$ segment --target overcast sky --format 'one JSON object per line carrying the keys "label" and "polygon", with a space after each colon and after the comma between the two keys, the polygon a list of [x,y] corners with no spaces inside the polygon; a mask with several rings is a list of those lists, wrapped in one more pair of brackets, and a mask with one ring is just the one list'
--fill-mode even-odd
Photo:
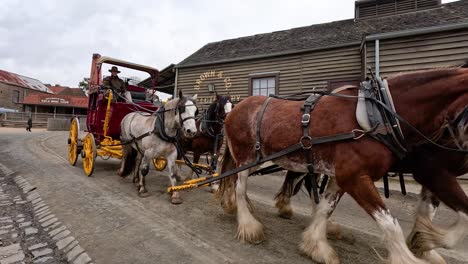
{"label": "overcast sky", "polygon": [[162,69],[171,63],[178,63],[207,43],[232,38],[351,18],[354,18],[354,0],[290,0],[286,1],[266,0],[238,0],[232,1],[210,0],[188,0],[106,1],[84,0],[77,1],[49,0],[22,1],[17,0],[0,0],[0,69],[35,78],[45,83],[58,84],[76,87],[81,79],[89,76],[91,59],[93,53],[109,56]]}

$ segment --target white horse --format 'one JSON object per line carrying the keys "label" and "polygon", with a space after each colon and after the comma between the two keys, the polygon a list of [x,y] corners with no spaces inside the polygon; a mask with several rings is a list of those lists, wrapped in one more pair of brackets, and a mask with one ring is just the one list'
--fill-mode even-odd
{"label": "white horse", "polygon": [[[196,101],[197,95],[190,97],[185,97],[179,91],[179,98],[171,100],[154,115],[150,115],[145,113],[133,112],[125,116],[121,123],[121,139],[123,146],[121,165],[119,172],[120,177],[127,177],[133,170],[134,174],[133,182],[138,183],[137,187],[139,195],[143,197],[149,196],[145,186],[145,177],[149,171],[149,167],[153,159],[162,156],[166,158],[170,181],[172,186],[176,186],[176,177],[175,162],[177,155],[177,150],[175,144],[179,128],[186,137],[193,137],[197,132],[195,121],[195,117],[197,110]],[[172,192],[171,202],[175,204],[183,203],[178,192]]]}

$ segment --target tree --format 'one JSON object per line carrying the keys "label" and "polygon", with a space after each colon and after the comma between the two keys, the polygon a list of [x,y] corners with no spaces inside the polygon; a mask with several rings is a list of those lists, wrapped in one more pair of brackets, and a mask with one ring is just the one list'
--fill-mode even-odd
{"label": "tree", "polygon": [[90,79],[85,77],[81,82],[80,80],[78,87],[82,89],[86,94],[89,88],[89,83]]}

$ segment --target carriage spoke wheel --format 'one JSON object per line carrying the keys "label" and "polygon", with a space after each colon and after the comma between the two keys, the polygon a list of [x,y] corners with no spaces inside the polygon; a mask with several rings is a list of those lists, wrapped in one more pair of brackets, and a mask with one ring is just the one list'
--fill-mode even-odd
{"label": "carriage spoke wheel", "polygon": [[79,122],[77,118],[73,118],[71,122],[69,134],[68,145],[68,157],[69,163],[74,167],[76,163],[78,158],[78,142],[79,126]]}
{"label": "carriage spoke wheel", "polygon": [[96,153],[97,153],[94,136],[90,133],[88,133],[83,140],[83,148],[82,153],[83,159],[83,169],[85,173],[87,176],[91,176],[94,170],[94,166],[96,157]]}

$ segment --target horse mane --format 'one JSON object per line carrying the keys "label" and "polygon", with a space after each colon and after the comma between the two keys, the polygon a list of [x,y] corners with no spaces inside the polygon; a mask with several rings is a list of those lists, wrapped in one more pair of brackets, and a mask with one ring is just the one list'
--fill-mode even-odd
{"label": "horse mane", "polygon": [[216,106],[218,102],[217,100],[216,100],[212,102],[209,106],[207,110],[207,113],[210,113],[214,111],[214,109]]}
{"label": "horse mane", "polygon": [[449,77],[456,75],[459,72],[456,70],[460,68],[456,67],[451,67],[444,67],[425,70],[419,70],[417,71],[400,73],[394,76],[388,78],[389,81],[393,81],[407,83],[409,84],[413,83],[430,82]]}
{"label": "horse mane", "polygon": [[168,101],[165,105],[166,109],[174,109],[176,108],[178,103],[179,103],[180,98],[175,98],[173,99]]}
{"label": "horse mane", "polygon": [[468,68],[468,59],[466,60],[465,60],[464,64],[463,64],[459,67],[464,68]]}

